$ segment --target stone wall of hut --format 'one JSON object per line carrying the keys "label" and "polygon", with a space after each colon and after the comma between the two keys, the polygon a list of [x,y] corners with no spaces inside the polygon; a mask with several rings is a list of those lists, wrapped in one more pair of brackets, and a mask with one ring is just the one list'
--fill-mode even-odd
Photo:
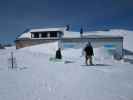
{"label": "stone wall of hut", "polygon": [[44,43],[48,43],[58,41],[60,39],[19,39],[15,41],[16,45],[16,49],[27,47],[34,45],[36,45]]}

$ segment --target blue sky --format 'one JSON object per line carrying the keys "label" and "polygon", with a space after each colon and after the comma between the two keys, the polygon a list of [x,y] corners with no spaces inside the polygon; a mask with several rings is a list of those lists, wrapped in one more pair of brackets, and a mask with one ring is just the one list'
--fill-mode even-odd
{"label": "blue sky", "polygon": [[133,0],[0,0],[0,42],[5,43],[9,42],[13,42],[15,40],[16,36],[23,32],[25,29],[30,28],[44,27],[53,26],[63,26],[67,24],[71,25],[72,29],[78,30],[82,25],[85,30],[100,30],[114,28],[128,29],[133,30],[133,8],[132,3],[133,5]]}

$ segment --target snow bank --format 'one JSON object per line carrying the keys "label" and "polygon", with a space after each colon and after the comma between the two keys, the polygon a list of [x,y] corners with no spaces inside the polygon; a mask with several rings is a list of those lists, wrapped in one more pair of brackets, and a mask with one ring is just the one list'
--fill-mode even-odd
{"label": "snow bank", "polygon": [[103,47],[98,47],[100,48],[94,48],[94,55],[98,58],[106,59],[109,58],[109,59],[112,58],[113,55],[110,54],[108,49],[107,49]]}
{"label": "snow bank", "polygon": [[76,49],[70,48],[68,49],[64,49],[62,52],[63,56],[69,58],[78,58],[82,56],[82,49]]}
{"label": "snow bank", "polygon": [[93,61],[96,65],[97,63],[102,64],[110,64],[114,62],[113,53],[114,52],[110,52],[110,50],[106,48],[102,47],[98,47],[100,48],[94,48],[94,54]]}
{"label": "snow bank", "polygon": [[[58,42],[53,42],[55,43],[46,43],[42,44],[29,47],[26,47],[19,50],[25,51],[23,50],[29,51],[35,53],[41,53],[53,56],[55,56],[56,51],[58,48]],[[63,49],[62,51],[63,59],[79,60],[84,59],[84,55],[85,57],[83,50],[83,48],[77,48],[79,49],[74,48],[70,48],[68,49]],[[109,52],[106,48],[102,47],[98,47],[100,48],[94,48],[94,60],[104,61],[105,59],[108,60],[106,59],[111,60],[112,58],[112,54],[111,56]]]}
{"label": "snow bank", "polygon": [[[109,64],[113,62],[114,62],[113,56],[114,55],[110,53],[109,50],[103,47],[98,47],[100,48],[94,48],[94,50],[93,63],[98,64],[103,64],[104,63],[105,64]],[[70,48],[72,49],[68,48],[70,49],[64,49],[62,52],[63,57],[65,60],[69,60],[76,61],[77,63],[77,61],[81,63],[84,63],[85,59],[85,53],[84,53],[82,48],[78,49],[74,49]]]}
{"label": "snow bank", "polygon": [[120,29],[122,30],[111,30],[108,32],[106,33],[110,35],[110,34],[115,35],[119,35],[124,37],[124,43],[123,41],[124,48],[129,50],[133,51],[132,38],[133,40],[133,31],[126,30]]}
{"label": "snow bank", "polygon": [[55,55],[55,52],[58,48],[58,42],[55,42],[51,43],[46,43],[42,44],[29,47],[26,47],[19,50],[26,50],[32,52],[38,53],[42,53],[46,54]]}

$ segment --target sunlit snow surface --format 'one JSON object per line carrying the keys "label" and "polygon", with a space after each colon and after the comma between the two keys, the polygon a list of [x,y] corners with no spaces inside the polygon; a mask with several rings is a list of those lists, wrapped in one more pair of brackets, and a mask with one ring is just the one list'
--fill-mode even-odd
{"label": "sunlit snow surface", "polygon": [[[5,50],[0,50],[0,100],[133,100],[133,56],[131,52],[130,55],[126,55],[123,60],[119,61],[115,61],[112,56],[110,56],[106,50],[102,48],[94,48],[95,57],[93,59],[95,66],[85,66],[84,61],[84,56],[81,49],[67,49],[62,51],[63,56],[63,60],[60,62],[49,61],[50,57],[54,57],[57,46],[57,42],[52,44],[44,44],[30,47],[22,48],[24,49],[15,50],[15,47],[9,48]],[[131,38],[130,40],[131,33],[128,40],[128,35],[127,33],[124,42],[124,47],[132,52],[133,51],[132,47]],[[9,58],[12,51],[14,52],[14,58],[16,58],[15,64],[16,68],[12,69],[10,68],[11,66]]]}

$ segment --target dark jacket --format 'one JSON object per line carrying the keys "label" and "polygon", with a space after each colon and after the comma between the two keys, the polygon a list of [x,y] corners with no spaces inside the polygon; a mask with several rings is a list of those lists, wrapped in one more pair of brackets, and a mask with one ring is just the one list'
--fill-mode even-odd
{"label": "dark jacket", "polygon": [[95,55],[94,54],[93,51],[93,47],[91,45],[87,45],[84,49],[84,50],[86,54],[86,55],[91,56]]}
{"label": "dark jacket", "polygon": [[56,59],[62,59],[61,50],[59,48],[56,52]]}

